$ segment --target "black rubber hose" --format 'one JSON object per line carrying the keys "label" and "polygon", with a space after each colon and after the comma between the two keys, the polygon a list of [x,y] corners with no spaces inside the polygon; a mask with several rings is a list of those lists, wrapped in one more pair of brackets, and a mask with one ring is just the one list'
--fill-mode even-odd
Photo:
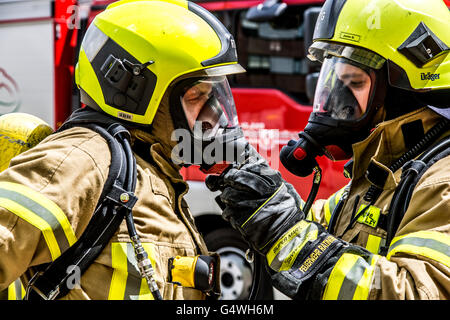
{"label": "black rubber hose", "polygon": [[253,261],[254,267],[252,281],[252,285],[250,294],[248,300],[256,300],[259,291],[261,278],[261,272],[262,264],[261,266],[262,261],[261,256],[257,253],[253,252]]}
{"label": "black rubber hose", "polygon": [[[436,136],[441,135],[448,124],[448,120],[444,119],[428,131],[426,135],[414,146],[393,163],[389,168],[392,172],[396,172],[399,169],[408,161],[416,157],[426,149]],[[369,202],[375,201],[381,193],[382,189],[372,184],[363,199]]]}
{"label": "black rubber hose", "polygon": [[[128,192],[134,193],[136,185],[137,176],[136,165],[136,161],[134,156],[128,139],[124,138],[120,136],[123,140],[124,150],[127,161],[127,173],[126,180],[124,184],[124,189]],[[143,251],[139,254],[144,254],[143,259],[147,260],[148,258],[144,248],[141,246],[139,238],[134,222],[132,210],[126,210],[125,216],[128,232],[131,239],[134,244],[137,243],[139,250]],[[163,300],[162,296],[160,292],[155,283],[155,291],[150,286],[150,291],[153,296],[155,300]],[[153,268],[149,262],[149,267]],[[152,281],[154,282],[154,278]],[[135,249],[136,252],[136,246]]]}
{"label": "black rubber hose", "polygon": [[[434,147],[430,152],[422,156],[424,157],[422,158],[417,159],[420,160],[428,164],[432,161],[434,160],[432,159],[445,150],[450,150],[450,140],[447,139],[447,140]],[[414,182],[413,185],[409,189],[407,193],[407,196],[404,202],[404,212],[406,212],[407,206],[408,206],[411,199],[412,194],[412,190],[409,190],[415,186]],[[415,177],[416,181],[418,181],[419,177],[417,177],[419,176]]]}
{"label": "black rubber hose", "polygon": [[[124,144],[123,142],[125,154],[127,161],[127,176],[125,181],[124,188],[127,192],[131,192],[134,193],[136,184],[136,161],[133,155],[132,150],[130,144],[128,140],[122,137]],[[133,216],[131,210],[127,210],[125,220],[126,218],[127,227],[130,237],[134,237],[138,235],[135,226]]]}
{"label": "black rubber hose", "polygon": [[[401,181],[394,194],[392,202],[389,209],[389,213],[386,242],[383,248],[382,247],[383,254],[386,254],[395,233],[403,217],[410,200],[409,194],[411,182],[415,178],[414,174],[408,175]],[[433,142],[435,137],[441,135],[448,125],[449,121],[446,119],[436,125],[431,129],[429,131],[419,143],[397,161],[396,162],[397,170],[408,161],[407,155],[409,155],[409,159],[415,158],[419,152],[423,152],[423,149],[429,146]],[[429,151],[419,157],[417,160],[426,163],[431,159],[440,151],[450,147],[450,141],[448,140],[443,143],[440,143],[435,146]],[[404,212],[400,212],[399,208],[402,208]]]}
{"label": "black rubber hose", "polygon": [[320,185],[322,177],[322,172],[321,167],[317,166],[312,170],[314,170],[314,174],[312,187],[302,211],[307,215],[317,195]]}

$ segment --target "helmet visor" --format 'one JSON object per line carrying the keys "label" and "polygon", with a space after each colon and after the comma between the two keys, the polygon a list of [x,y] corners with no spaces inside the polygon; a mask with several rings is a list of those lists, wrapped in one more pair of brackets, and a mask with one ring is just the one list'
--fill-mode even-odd
{"label": "helmet visor", "polygon": [[320,73],[316,89],[313,106],[313,112],[320,113],[337,120],[341,120],[356,121],[362,118],[367,112],[370,97],[371,97],[375,81],[375,70],[368,68],[346,59],[334,57],[324,59]]}
{"label": "helmet visor", "polygon": [[373,52],[363,48],[350,46],[337,43],[332,43],[317,41],[310,46],[308,50],[308,58],[313,61],[318,61],[323,62],[327,58],[331,56],[339,57],[348,59],[357,63],[368,67],[374,69],[379,69],[383,66],[386,61],[383,57]]}
{"label": "helmet visor", "polygon": [[206,77],[193,80],[193,82],[184,87],[179,98],[189,127],[195,136],[201,138],[211,138],[219,134],[225,129],[234,128],[238,126],[238,120],[235,105],[229,84],[225,76],[216,76],[212,77]]}

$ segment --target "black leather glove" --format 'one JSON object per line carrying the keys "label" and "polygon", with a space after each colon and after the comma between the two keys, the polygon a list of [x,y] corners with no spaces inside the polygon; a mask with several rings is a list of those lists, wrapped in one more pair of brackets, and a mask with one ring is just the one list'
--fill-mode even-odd
{"label": "black leather glove", "polygon": [[331,271],[343,252],[354,247],[347,243],[329,234],[323,226],[315,222],[305,220],[305,216],[301,209],[301,199],[292,186],[283,180],[279,172],[270,168],[265,160],[261,159],[257,161],[240,166],[234,166],[222,176],[208,176],[206,180],[207,187],[212,191],[223,191],[216,199],[223,210],[223,216],[250,244],[256,251],[265,256],[266,261],[272,272],[272,282],[281,291],[292,298],[301,299],[315,298],[320,297]]}
{"label": "black leather glove", "polygon": [[279,172],[271,168],[263,158],[255,162],[246,164],[239,168],[235,166],[230,169],[222,176],[208,176],[206,180],[207,187],[212,191],[222,190],[221,194],[216,200],[223,210],[223,218],[231,223],[234,228],[239,231],[246,240],[260,253],[265,254],[271,245],[275,241],[290,227],[304,218],[304,213],[300,210],[301,198],[290,184],[284,181]]}

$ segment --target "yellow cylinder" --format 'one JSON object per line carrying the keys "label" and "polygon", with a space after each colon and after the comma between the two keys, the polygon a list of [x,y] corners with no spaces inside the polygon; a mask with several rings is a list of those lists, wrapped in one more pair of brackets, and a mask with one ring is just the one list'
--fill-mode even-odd
{"label": "yellow cylinder", "polygon": [[36,116],[24,113],[11,113],[0,116],[0,172],[6,169],[9,165],[11,159],[23,152],[33,147],[43,140],[44,138],[53,133],[53,129],[45,122]]}

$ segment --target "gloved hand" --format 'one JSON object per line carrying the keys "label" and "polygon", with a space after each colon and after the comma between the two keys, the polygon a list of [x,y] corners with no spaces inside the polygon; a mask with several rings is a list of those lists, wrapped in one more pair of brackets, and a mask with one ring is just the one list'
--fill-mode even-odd
{"label": "gloved hand", "polygon": [[300,208],[302,200],[292,186],[283,180],[279,172],[271,168],[263,158],[246,164],[241,167],[234,166],[222,176],[208,176],[206,180],[207,187],[212,191],[223,191],[216,200],[223,210],[223,218],[231,223],[232,227],[240,232],[256,251],[265,254],[276,240],[288,229],[297,222],[303,219],[305,215]]}
{"label": "gloved hand", "polygon": [[279,172],[270,168],[264,158],[241,166],[234,166],[222,176],[208,176],[206,180],[207,187],[212,191],[223,191],[216,199],[223,210],[223,217],[230,222],[233,228],[237,229],[256,251],[265,256],[267,264],[273,272],[272,277],[272,282],[275,287],[285,294],[294,299],[317,299],[321,297],[331,271],[345,252],[361,257],[365,261],[369,261],[373,258],[368,251],[363,248],[352,245],[328,233],[323,226],[315,222],[305,220],[305,216],[301,209],[302,200],[292,186],[283,180]]}

